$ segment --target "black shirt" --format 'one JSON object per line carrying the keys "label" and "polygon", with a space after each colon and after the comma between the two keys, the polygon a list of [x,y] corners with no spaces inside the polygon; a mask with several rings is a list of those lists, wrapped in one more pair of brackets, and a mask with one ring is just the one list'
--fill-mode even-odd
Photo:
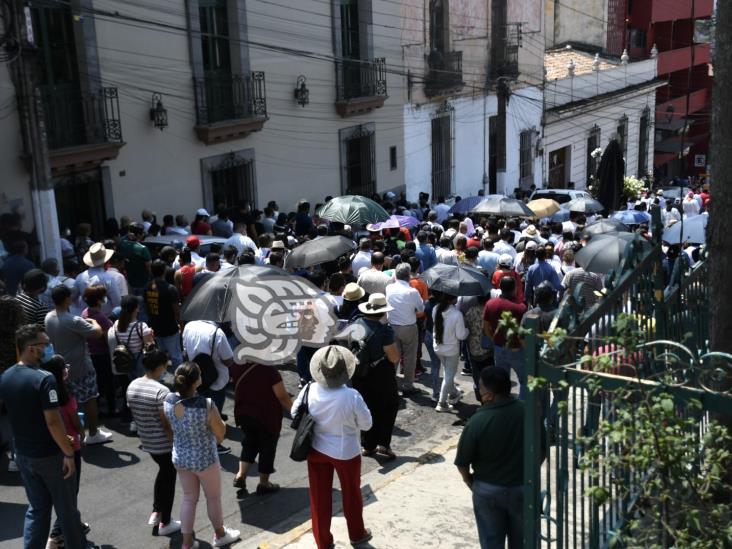
{"label": "black shirt", "polygon": [[15,444],[15,451],[20,455],[38,458],[51,456],[59,453],[60,449],[53,439],[45,421],[44,410],[57,409],[59,405],[55,377],[50,373],[39,368],[21,364],[16,364],[3,373],[0,379],[0,398],[4,401],[8,410]]}
{"label": "black shirt", "polygon": [[173,308],[178,302],[179,298],[177,289],[166,281],[161,279],[155,279],[148,284],[145,293],[145,300],[148,317],[148,322],[157,337],[167,337],[178,333],[178,325],[175,318]]}

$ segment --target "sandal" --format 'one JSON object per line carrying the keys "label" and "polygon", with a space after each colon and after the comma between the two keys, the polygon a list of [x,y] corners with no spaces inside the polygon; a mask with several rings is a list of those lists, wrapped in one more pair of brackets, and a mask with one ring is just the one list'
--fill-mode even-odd
{"label": "sandal", "polygon": [[396,459],[396,455],[391,449],[387,447],[379,446],[376,451],[380,455],[385,457],[389,460],[391,460]]}
{"label": "sandal", "polygon": [[370,449],[362,448],[361,453],[362,457],[371,457],[373,456],[377,453],[377,449]]}
{"label": "sandal", "polygon": [[276,492],[280,490],[280,485],[273,483],[269,483],[265,485],[259,484],[256,489],[256,495],[263,495]]}

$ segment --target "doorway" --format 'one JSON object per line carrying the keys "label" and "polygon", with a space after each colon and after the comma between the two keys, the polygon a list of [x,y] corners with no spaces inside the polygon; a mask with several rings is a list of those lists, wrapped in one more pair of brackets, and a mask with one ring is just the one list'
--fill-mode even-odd
{"label": "doorway", "polygon": [[570,163],[571,149],[571,145],[549,152],[548,188],[566,188],[568,180],[568,174]]}
{"label": "doorway", "polygon": [[106,217],[105,199],[101,169],[96,169],[54,177],[54,190],[59,228],[62,233],[68,228],[75,237],[77,226],[82,223],[90,223],[92,230],[92,237],[96,240],[101,239],[104,234],[104,224]]}

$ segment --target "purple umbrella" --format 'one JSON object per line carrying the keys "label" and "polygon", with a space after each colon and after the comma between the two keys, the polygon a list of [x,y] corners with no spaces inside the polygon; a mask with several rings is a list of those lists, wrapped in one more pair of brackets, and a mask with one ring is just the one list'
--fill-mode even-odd
{"label": "purple umbrella", "polygon": [[415,218],[411,216],[391,215],[389,219],[383,222],[375,223],[367,225],[367,230],[372,231],[378,231],[383,229],[387,229],[405,227],[412,227],[418,225],[419,221]]}

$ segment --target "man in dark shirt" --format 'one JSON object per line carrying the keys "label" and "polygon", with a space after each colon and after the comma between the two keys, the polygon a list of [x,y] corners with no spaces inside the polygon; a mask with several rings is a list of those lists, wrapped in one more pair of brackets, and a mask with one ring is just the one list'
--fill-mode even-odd
{"label": "man in dark shirt", "polygon": [[59,399],[54,376],[39,368],[51,342],[42,325],[24,325],[16,333],[16,342],[20,355],[20,361],[5,372],[0,379],[0,397],[8,409],[15,447],[16,459],[29,502],[24,525],[24,547],[33,549],[45,547],[49,534],[52,510],[55,509],[67,547],[84,548],[86,543],[76,502],[76,483],[74,450],[66,434],[59,408]]}
{"label": "man in dark shirt", "polygon": [[179,321],[180,311],[178,290],[165,280],[167,266],[165,262],[159,259],[153,262],[151,269],[153,280],[148,284],[144,295],[148,316],[148,322],[154,332],[157,345],[167,351],[171,359],[172,371],[182,362],[182,352],[179,331]]}
{"label": "man in dark shirt", "polygon": [[17,293],[24,274],[34,268],[34,264],[27,258],[28,252],[28,246],[26,242],[22,240],[15,240],[9,244],[8,251],[10,254],[5,260],[0,271],[0,277],[5,281],[7,294],[13,296]]}
{"label": "man in dark shirt", "polygon": [[49,310],[47,306],[39,300],[39,296],[45,292],[48,284],[48,280],[44,272],[39,269],[32,269],[24,275],[22,282],[22,289],[15,298],[22,306],[24,314],[25,324],[44,324],[45,317]]}
{"label": "man in dark shirt", "polygon": [[[130,292],[138,296],[142,296],[150,278],[151,256],[148,248],[141,243],[144,237],[144,229],[142,225],[138,223],[133,223],[129,225],[127,237],[121,240],[118,246],[118,252],[125,260],[128,283]],[[141,320],[147,319],[144,307],[141,307],[137,317]]]}
{"label": "man in dark shirt", "polygon": [[520,399],[524,399],[526,387],[526,378],[523,349],[519,337],[515,334],[509,340],[505,329],[498,326],[504,312],[510,312],[517,324],[520,324],[527,309],[526,304],[515,301],[516,279],[510,276],[505,276],[500,279],[499,285],[502,293],[500,297],[488,300],[484,310],[484,334],[493,340],[495,365],[504,369],[510,373],[511,369],[515,370],[520,384]]}
{"label": "man in dark shirt", "polygon": [[465,483],[471,490],[481,549],[504,547],[507,538],[509,549],[522,548],[523,527],[522,520],[523,494],[523,444],[524,404],[510,395],[511,383],[509,374],[499,367],[487,367],[481,371],[479,390],[483,405],[468,421],[460,438],[455,463]]}

